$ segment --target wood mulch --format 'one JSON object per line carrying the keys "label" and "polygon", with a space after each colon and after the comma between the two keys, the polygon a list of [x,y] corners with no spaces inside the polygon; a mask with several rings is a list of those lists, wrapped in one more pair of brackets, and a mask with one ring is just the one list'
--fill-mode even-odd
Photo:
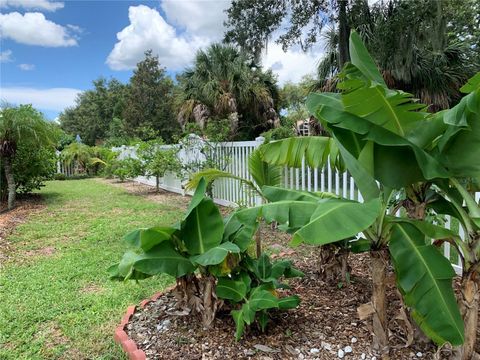
{"label": "wood mulch", "polygon": [[[300,295],[302,302],[297,309],[273,313],[266,333],[261,333],[255,324],[248,328],[240,342],[234,340],[235,325],[226,307],[220,309],[214,322],[209,329],[203,328],[200,320],[191,315],[172,314],[176,306],[174,296],[168,292],[135,313],[128,324],[125,331],[146,354],[148,359],[315,359],[323,360],[338,359],[381,359],[371,351],[372,340],[370,320],[360,320],[357,311],[358,306],[369,302],[372,289],[368,266],[369,262],[368,254],[350,255],[349,264],[352,268],[350,285],[344,284],[337,281],[327,282],[320,280],[318,271],[320,259],[318,248],[303,245],[293,250],[287,245],[291,236],[264,225],[261,230],[264,251],[271,253],[273,258],[284,258],[293,260],[294,264],[306,274],[303,279],[289,279],[290,292]],[[398,316],[401,305],[393,280],[387,291],[388,304],[389,334],[391,348],[389,356],[393,360],[420,359],[450,359],[450,349],[445,349],[435,356],[436,348],[432,343],[416,343],[406,348],[407,332],[403,321]],[[118,185],[155,201],[159,201],[158,197],[168,196],[173,201],[188,204],[189,198],[165,192],[158,194],[147,185],[124,183]],[[227,213],[232,210],[224,208],[220,212]]]}

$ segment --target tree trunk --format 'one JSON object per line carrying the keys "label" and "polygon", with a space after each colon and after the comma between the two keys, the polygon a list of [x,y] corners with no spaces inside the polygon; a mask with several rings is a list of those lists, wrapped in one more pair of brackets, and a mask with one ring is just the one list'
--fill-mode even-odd
{"label": "tree trunk", "polygon": [[338,18],[339,28],[339,45],[338,43],[339,51],[339,61],[338,59],[339,70],[342,69],[346,62],[350,61],[349,50],[349,34],[347,14],[347,6],[348,0],[338,0],[339,10],[339,14]]}
{"label": "tree trunk", "polygon": [[386,283],[387,261],[388,257],[384,250],[370,252],[371,257],[370,268],[373,283],[372,300],[371,299],[372,305],[374,311],[373,316],[373,349],[381,354],[382,358],[388,358],[389,346],[388,346],[386,306]]}
{"label": "tree trunk", "polygon": [[156,191],[158,194],[159,190],[159,176],[156,176]]}
{"label": "tree trunk", "polygon": [[458,359],[465,360],[469,360],[473,359],[474,352],[477,334],[480,288],[479,284],[478,273],[473,272],[467,274],[462,280],[462,284],[459,302],[460,310],[464,321],[465,331],[465,341],[463,345],[459,350]]}
{"label": "tree trunk", "polygon": [[8,195],[8,210],[10,210],[14,208],[15,204],[16,192],[16,188],[13,171],[12,168],[11,159],[8,157],[4,157],[3,160],[5,175],[7,181]]}
{"label": "tree trunk", "polygon": [[212,323],[215,318],[218,305],[217,298],[215,292],[215,278],[212,276],[207,276],[203,281],[203,304],[202,319],[202,323],[204,327],[210,327]]}
{"label": "tree trunk", "polygon": [[330,282],[331,281],[341,281],[347,283],[349,282],[348,274],[350,273],[351,269],[348,263],[349,252],[345,250],[337,248],[335,245],[328,244],[321,246],[320,251],[320,262],[319,266],[320,274],[320,278],[324,281]]}

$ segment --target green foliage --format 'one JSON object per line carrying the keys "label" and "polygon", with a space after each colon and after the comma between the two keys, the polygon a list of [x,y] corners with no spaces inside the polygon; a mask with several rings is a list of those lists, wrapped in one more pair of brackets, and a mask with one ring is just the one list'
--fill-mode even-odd
{"label": "green foliage", "polygon": [[177,155],[179,149],[175,147],[165,148],[162,141],[154,140],[139,143],[138,152],[139,159],[143,162],[143,171],[145,176],[153,176],[159,178],[164,177],[167,172],[179,174],[182,167],[181,163]]}
{"label": "green foliage", "polygon": [[24,193],[28,193],[41,187],[45,181],[52,178],[56,170],[56,156],[54,146],[44,147],[40,146],[33,152],[30,146],[20,145],[17,150],[13,164],[13,170],[15,175],[15,180],[17,192]]}
{"label": "green foliage", "polygon": [[125,85],[115,79],[107,80],[101,77],[93,81],[93,89],[84,91],[78,95],[75,106],[68,108],[61,113],[59,119],[62,129],[68,134],[74,137],[78,134],[84,143],[92,146],[103,140],[108,136],[114,118],[121,117],[126,104],[126,98],[128,91],[128,85]]}
{"label": "green foliage", "polygon": [[[250,325],[254,321],[256,312],[260,312],[259,321],[263,330],[267,324],[267,309],[288,309],[298,306],[299,300],[298,296],[281,297],[274,289],[287,286],[279,282],[280,277],[302,276],[301,272],[293,268],[289,261],[278,261],[272,264],[266,254],[258,259],[251,259],[246,252],[248,244],[237,244],[238,231],[225,233],[231,226],[232,218],[226,219],[226,226],[217,207],[210,198],[205,196],[206,182],[202,179],[199,183],[187,211],[180,222],[170,227],[156,227],[135,230],[123,239],[133,248],[125,253],[121,261],[109,269],[110,277],[118,279],[143,279],[150,276],[165,273],[188,282],[194,281],[197,272],[201,275],[201,279],[219,278],[215,288],[216,296],[229,302],[233,309],[231,313],[237,325],[236,338],[240,339],[243,333],[245,324]],[[254,233],[251,234],[247,242],[250,242]],[[198,294],[201,299],[207,294]],[[204,307],[200,312],[207,312]]]}
{"label": "green foliage", "polygon": [[284,260],[279,260],[272,263],[268,255],[264,253],[257,260],[245,255],[236,272],[229,277],[219,277],[216,290],[218,297],[229,301],[233,303],[237,309],[232,310],[231,314],[236,324],[235,338],[240,341],[245,329],[245,325],[251,325],[256,319],[258,322],[262,331],[265,331],[268,320],[268,311],[273,309],[282,310],[292,309],[298,306],[300,302],[300,298],[296,295],[281,297],[277,291],[278,288],[288,288],[288,285],[280,282],[280,278],[284,277],[287,278],[303,276],[303,273],[293,267],[290,261]]}
{"label": "green foliage", "polygon": [[128,179],[133,179],[139,176],[144,174],[142,162],[138,159],[132,158],[127,158],[120,160],[116,159],[112,160],[108,169],[115,177],[119,178],[122,182]]}
{"label": "green foliage", "polygon": [[173,91],[174,87],[173,82],[166,74],[165,69],[161,67],[157,56],[153,56],[151,50],[145,51],[145,59],[138,63],[130,80],[130,85],[126,94],[125,105],[123,116],[124,121],[123,126],[124,132],[130,137],[140,138],[142,140],[148,140],[153,139],[159,136],[166,142],[171,142],[174,135],[180,132],[180,127],[174,116],[173,105]]}
{"label": "green foliage", "polygon": [[263,71],[261,67],[248,61],[244,53],[232,46],[217,44],[212,44],[205,50],[199,50],[195,58],[194,66],[178,76],[180,87],[179,97],[180,109],[178,115],[179,122],[184,126],[189,122],[195,122],[201,130],[211,123],[228,120],[228,138],[251,139],[271,127],[278,120],[277,109],[278,92],[274,75],[271,71]]}
{"label": "green foliage", "polygon": [[293,124],[289,124],[291,125],[282,126],[269,130],[268,131],[261,134],[265,139],[265,142],[268,143],[274,140],[286,139],[287,138],[293,137],[296,135]]}

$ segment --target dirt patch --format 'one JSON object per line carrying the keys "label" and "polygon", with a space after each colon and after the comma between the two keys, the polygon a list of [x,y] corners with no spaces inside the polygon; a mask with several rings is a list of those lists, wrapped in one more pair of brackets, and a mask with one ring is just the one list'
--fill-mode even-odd
{"label": "dirt patch", "polygon": [[81,293],[88,294],[94,293],[96,294],[102,292],[103,292],[104,288],[99,285],[94,283],[90,283],[88,284],[87,284],[82,288],[80,290]]}
{"label": "dirt patch", "polygon": [[26,251],[23,255],[26,257],[30,257],[47,256],[52,256],[56,251],[57,250],[53,247],[47,247],[43,248],[31,250]]}
{"label": "dirt patch", "polygon": [[40,195],[38,194],[30,194],[18,198],[16,206],[13,210],[6,212],[5,204],[1,204],[0,209],[0,266],[7,261],[12,250],[11,244],[7,240],[9,234],[11,234],[18,225],[24,223],[30,215],[39,211],[45,208],[45,206]]}
{"label": "dirt patch", "polygon": [[97,180],[105,183],[124,189],[129,193],[144,197],[154,202],[170,206],[173,206],[181,208],[187,208],[190,201],[190,196],[182,196],[182,195],[166,191],[161,189],[157,192],[154,186],[147,185],[132,181],[127,181],[121,182],[117,180],[113,179],[105,179],[101,178]]}

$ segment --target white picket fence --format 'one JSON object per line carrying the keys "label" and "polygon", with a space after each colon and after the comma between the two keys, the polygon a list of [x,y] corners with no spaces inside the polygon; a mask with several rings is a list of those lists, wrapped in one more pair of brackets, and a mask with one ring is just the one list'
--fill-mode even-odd
{"label": "white picket fence", "polygon": [[[248,170],[248,158],[255,148],[263,143],[264,138],[258,138],[254,141],[229,142],[214,144],[206,149],[202,139],[192,136],[189,147],[178,145],[165,145],[164,148],[179,147],[178,157],[183,164],[201,164],[205,159],[205,151],[215,151],[217,167],[240,177],[251,180],[251,176]],[[353,178],[346,172],[341,173],[328,165],[323,168],[312,168],[303,163],[301,168],[289,168],[285,167],[283,175],[283,185],[287,188],[299,190],[331,192],[351,200],[363,201],[362,197],[356,186]],[[237,180],[224,178],[215,181],[213,188],[214,201],[218,204],[226,206],[253,206],[261,203],[261,198],[255,193],[251,191]],[[174,174],[167,174],[160,182],[160,187],[165,190],[185,195],[186,193],[184,188],[186,177],[183,179]],[[462,264],[459,256],[449,243],[444,243],[443,248],[444,254],[451,262],[456,272],[460,274],[462,270]],[[123,146],[111,149],[120,153],[118,158],[136,157],[136,148]],[[446,215],[444,226],[459,232],[460,237],[466,238],[462,228],[458,226],[458,221]],[[155,179],[141,176],[133,180],[148,185],[155,185]],[[480,191],[476,196],[476,200],[480,203]]]}

